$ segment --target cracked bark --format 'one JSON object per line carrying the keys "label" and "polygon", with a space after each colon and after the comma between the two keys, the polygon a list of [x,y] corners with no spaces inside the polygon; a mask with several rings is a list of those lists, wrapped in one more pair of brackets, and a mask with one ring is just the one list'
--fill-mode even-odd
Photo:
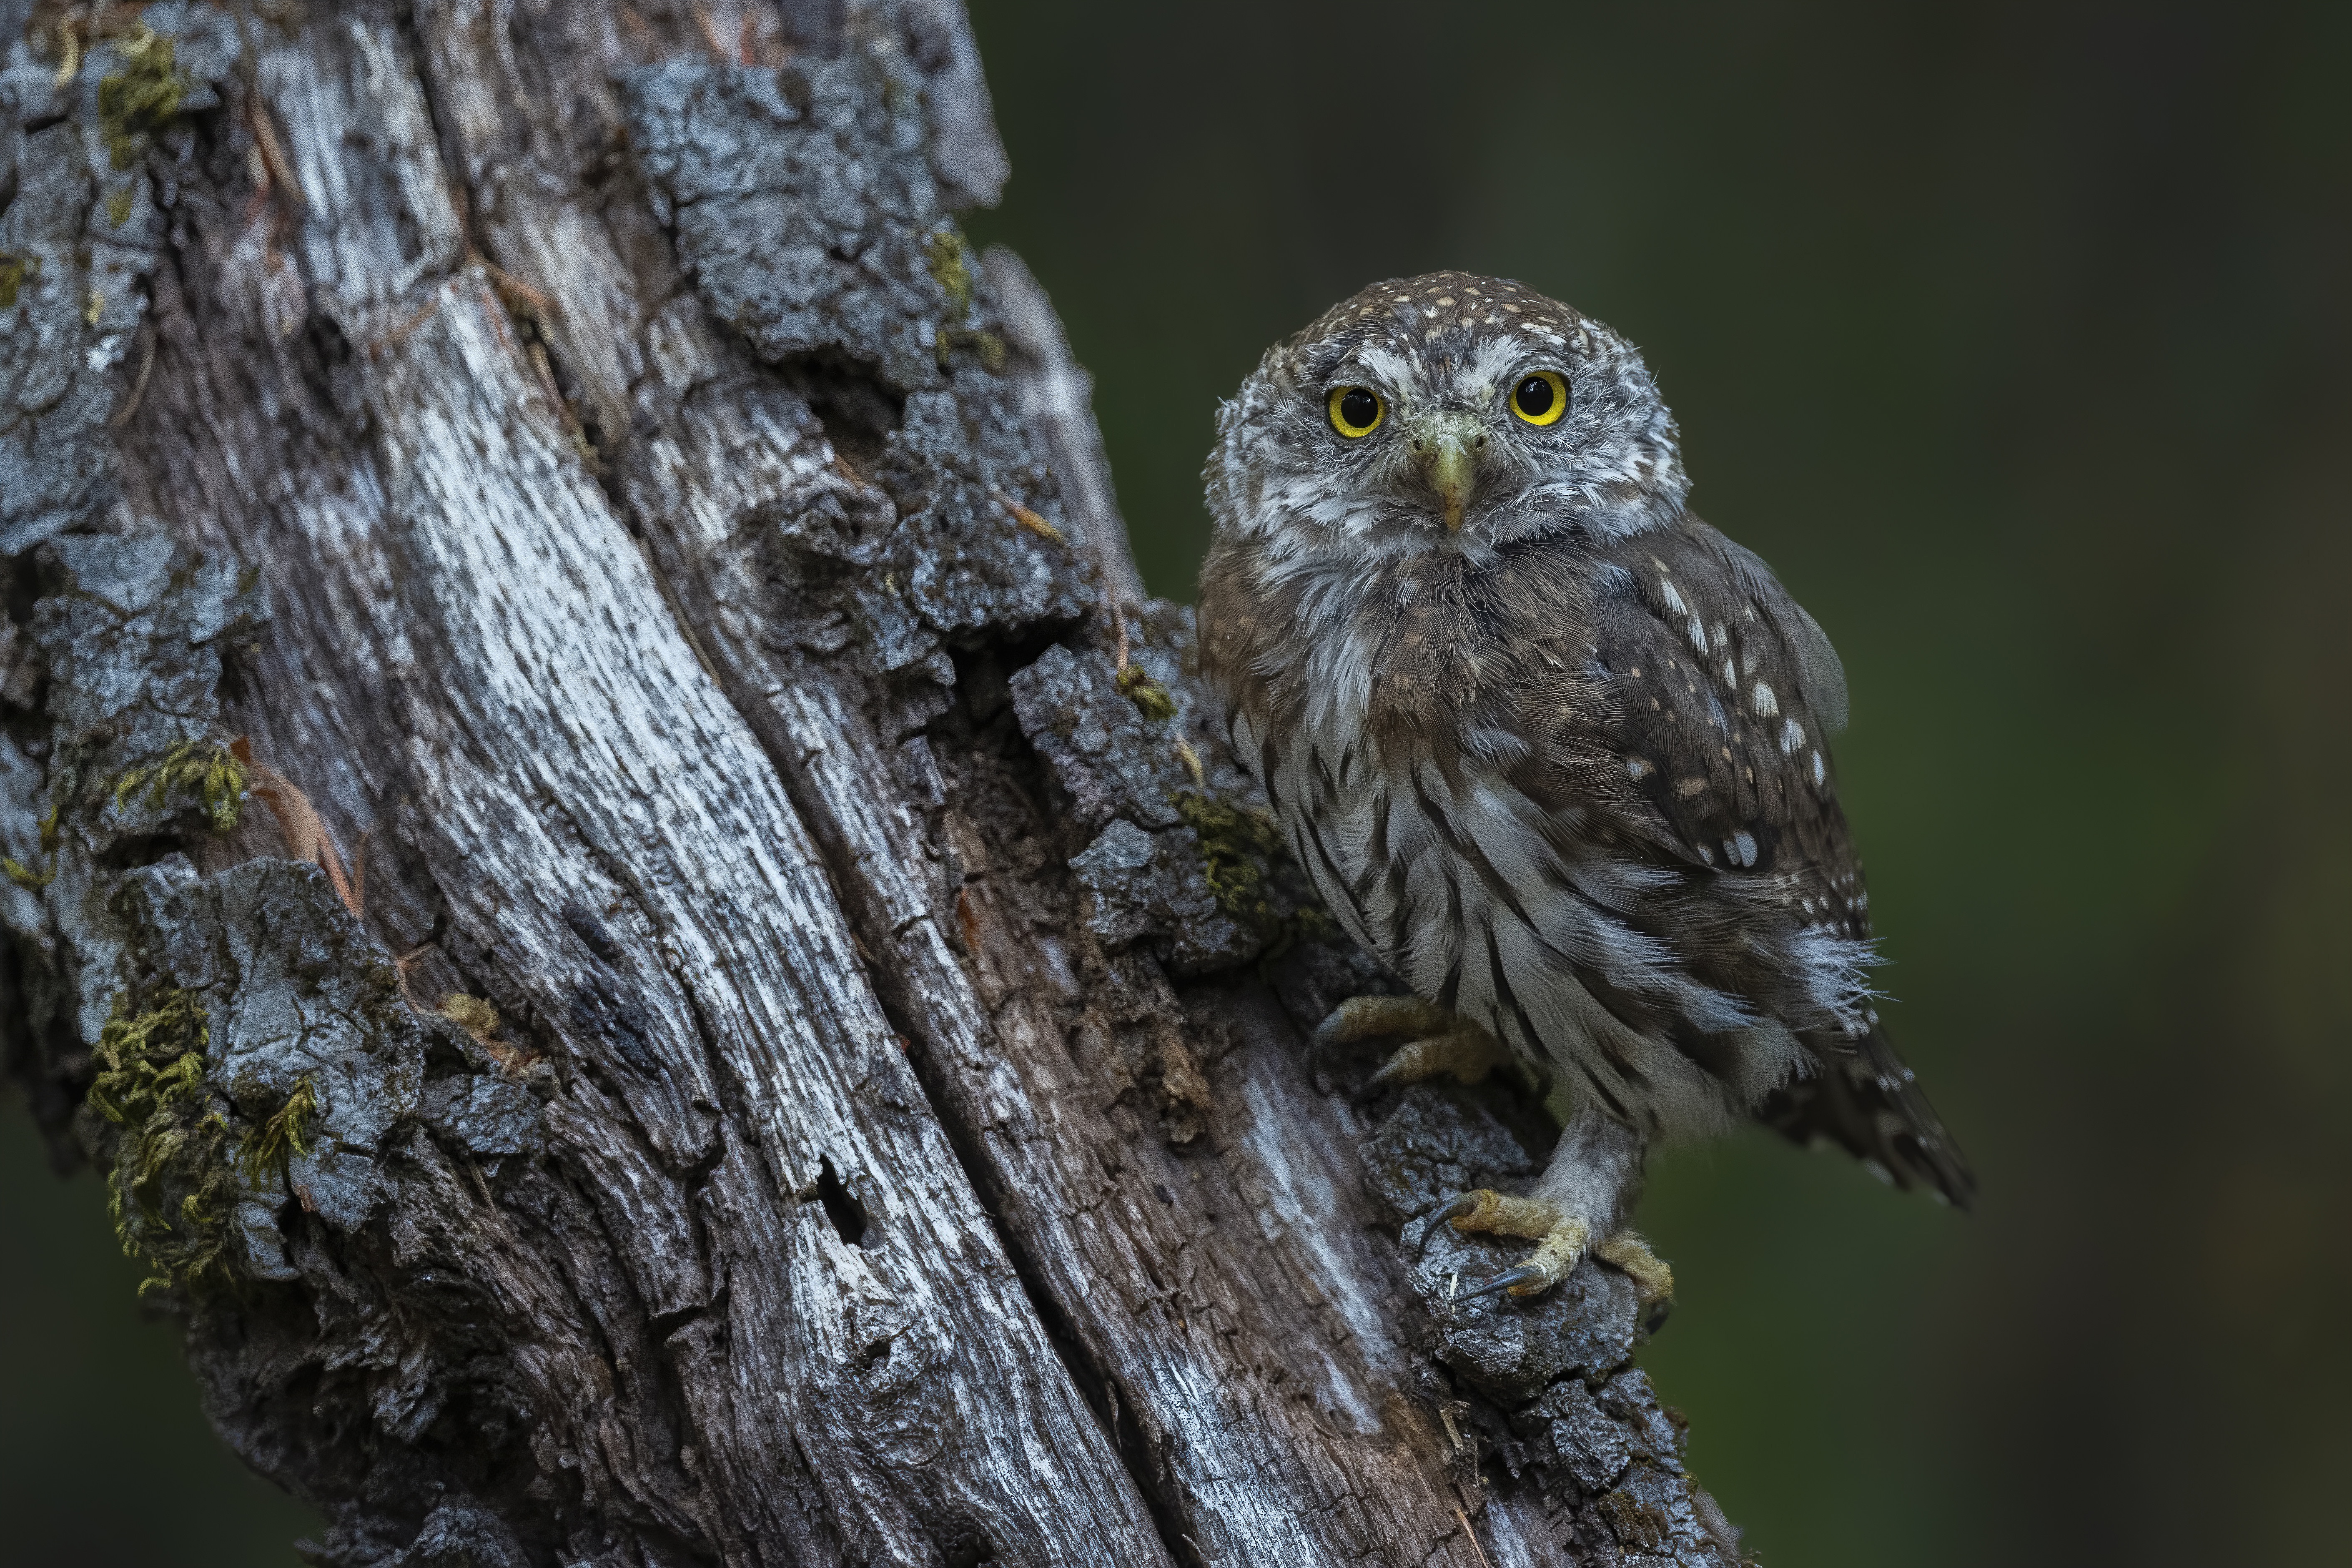
{"label": "cracked bark", "polygon": [[[1299,1025],[1376,973],[1318,935],[1293,879],[1202,810],[1249,803],[1187,673],[1189,617],[1140,599],[1078,369],[1018,258],[972,256],[951,217],[1004,176],[971,35],[953,0],[741,7],[418,0],[268,12],[158,4],[94,41],[70,83],[24,5],[1,5],[0,252],[27,259],[0,333],[0,547],[10,563],[0,737],[6,1052],[63,1165],[123,1161],[131,1133],[83,1106],[109,1026],[190,995],[206,1020],[198,1100],[239,1149],[306,1083],[320,1101],[306,1146],[276,1166],[246,1163],[210,1226],[223,1262],[165,1289],[223,1436],[331,1521],[314,1562],[374,1563],[1727,1563],[1735,1553],[1643,1373],[1630,1285],[1590,1268],[1541,1305],[1449,1302],[1498,1252],[1410,1221],[1447,1189],[1525,1173],[1549,1131],[1495,1094],[1417,1089],[1365,1116],[1307,1082]],[[247,808],[229,826],[154,769],[236,738],[304,794],[360,886],[347,908],[299,823]],[[173,42],[178,100],[155,124],[126,126],[103,88],[155,58],[143,26]],[[1113,664],[1121,640],[1173,713],[1139,706]]]}

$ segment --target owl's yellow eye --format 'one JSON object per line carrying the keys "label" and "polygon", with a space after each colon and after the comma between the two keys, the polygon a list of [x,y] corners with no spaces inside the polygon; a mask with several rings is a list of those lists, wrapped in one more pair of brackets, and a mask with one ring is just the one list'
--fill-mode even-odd
{"label": "owl's yellow eye", "polygon": [[1334,429],[1346,437],[1360,438],[1369,435],[1379,426],[1384,416],[1384,404],[1377,395],[1366,388],[1356,386],[1333,389],[1328,400],[1328,417]]}
{"label": "owl's yellow eye", "polygon": [[1569,389],[1564,377],[1555,372],[1542,371],[1528,374],[1514,387],[1509,401],[1514,413],[1526,423],[1538,426],[1551,426],[1562,417],[1569,406]]}

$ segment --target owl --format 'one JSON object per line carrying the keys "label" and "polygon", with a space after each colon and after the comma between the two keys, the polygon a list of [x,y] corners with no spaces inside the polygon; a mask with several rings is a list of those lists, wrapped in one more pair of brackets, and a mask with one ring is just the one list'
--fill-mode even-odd
{"label": "owl", "polygon": [[1202,670],[1224,701],[1233,752],[1265,787],[1290,847],[1333,914],[1412,994],[1351,999],[1317,1030],[1317,1048],[1395,1040],[1369,1092],[1443,1074],[1475,1082],[1503,1064],[1566,1112],[1559,1142],[1529,1194],[1463,1193],[1438,1212],[1454,1226],[1537,1244],[1476,1293],[1544,1291],[1589,1254],[1629,1272],[1646,1299],[1671,1292],[1671,1274],[1626,1226],[1649,1149],[1758,1118],[1801,1141],[1842,1144],[1887,1181],[1969,1205],[1974,1178],[1884,1032],[1875,1008],[1867,893],[1837,793],[1829,742],[1848,716],[1844,673],[1827,637],[1760,560],[1691,513],[1675,423],[1635,347],[1602,324],[1513,281],[1448,271],[1371,286],[1270,352],[1222,412],[1204,483],[1216,527],[1199,599]]}

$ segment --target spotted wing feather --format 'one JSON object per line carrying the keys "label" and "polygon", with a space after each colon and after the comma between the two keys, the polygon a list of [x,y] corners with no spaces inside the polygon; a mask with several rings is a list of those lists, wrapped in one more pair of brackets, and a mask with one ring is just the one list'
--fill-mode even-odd
{"label": "spotted wing feather", "polygon": [[[1827,739],[1846,719],[1844,677],[1827,638],[1759,560],[1694,518],[1677,527],[1627,539],[1604,557],[1595,607],[1595,659],[1614,703],[1615,746],[1642,805],[1632,824],[1652,856],[1696,873],[1707,895],[1685,904],[1685,928],[1700,931],[1692,965],[1717,984],[1769,1005],[1780,977],[1760,953],[1850,952],[1866,958],[1870,931],[1866,888],[1837,794]],[[1759,1115],[1797,1142],[1832,1141],[1875,1166],[1900,1186],[1926,1185],[1964,1207],[1974,1195],[1973,1175],[1890,1044],[1864,994],[1853,995],[1842,1026],[1796,1028],[1815,1069],[1772,1092]],[[1771,1008],[1796,1024],[1800,1007]]]}

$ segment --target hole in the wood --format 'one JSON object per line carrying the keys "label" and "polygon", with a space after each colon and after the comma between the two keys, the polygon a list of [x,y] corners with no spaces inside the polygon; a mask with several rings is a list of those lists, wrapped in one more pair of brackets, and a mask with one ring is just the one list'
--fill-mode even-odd
{"label": "hole in the wood", "polygon": [[817,1192],[820,1202],[828,1219],[843,1240],[850,1246],[862,1247],[862,1237],[867,1226],[867,1215],[844,1185],[828,1159],[822,1162]]}
{"label": "hole in the wood", "polygon": [[967,1526],[964,1531],[950,1542],[943,1556],[944,1568],[987,1568],[997,1561],[992,1543],[974,1527]]}
{"label": "hole in the wood", "polygon": [[784,369],[785,379],[808,403],[836,452],[862,472],[881,457],[888,436],[901,426],[905,396],[891,387],[873,367],[836,350],[825,350],[793,359]]}

